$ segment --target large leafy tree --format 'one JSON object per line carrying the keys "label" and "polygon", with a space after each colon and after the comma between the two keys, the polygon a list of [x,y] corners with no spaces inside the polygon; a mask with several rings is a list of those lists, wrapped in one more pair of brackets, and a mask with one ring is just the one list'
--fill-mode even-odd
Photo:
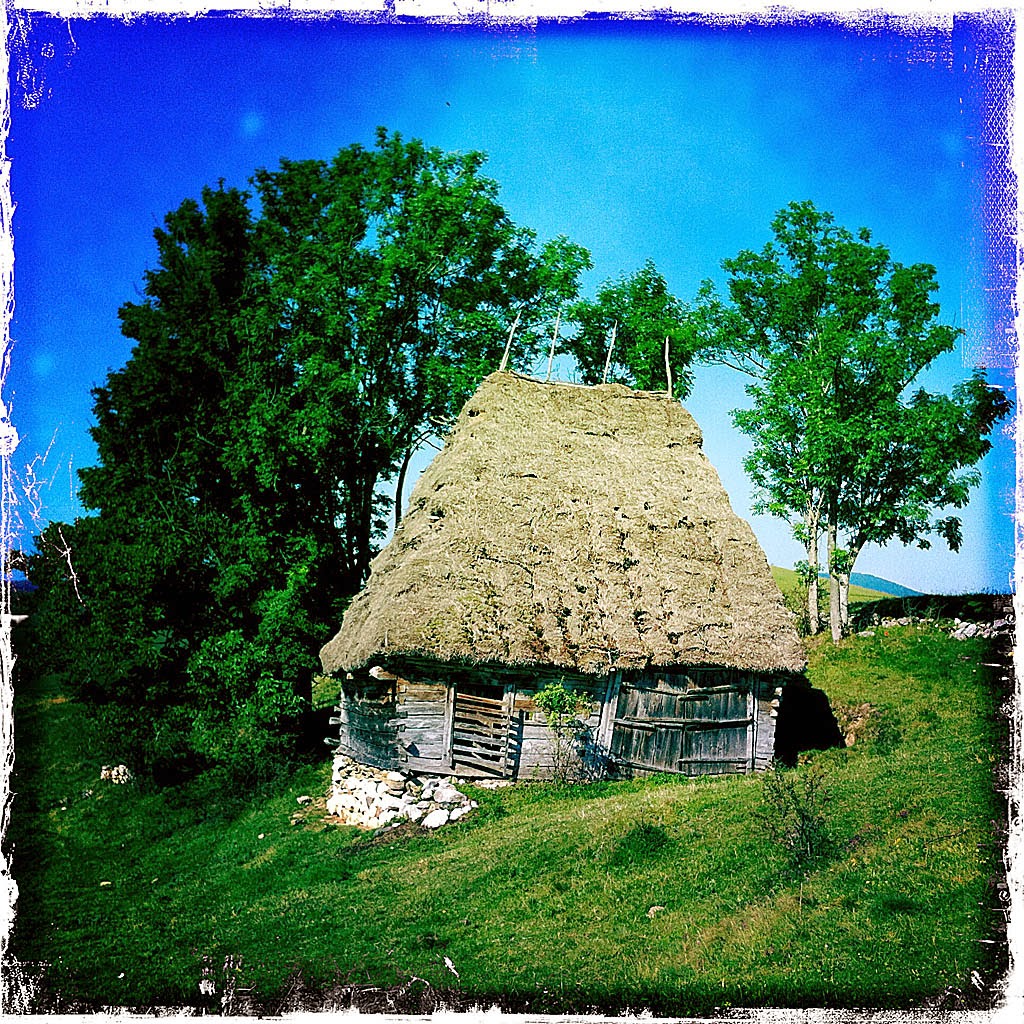
{"label": "large leafy tree", "polygon": [[[351,556],[346,575],[354,589],[364,578],[372,552],[374,512],[379,481],[404,467],[419,444],[455,414],[487,372],[496,369],[510,334],[519,365],[535,355],[561,306],[576,297],[580,272],[590,266],[589,253],[561,237],[539,247],[533,231],[515,225],[497,201],[498,185],[480,173],[485,158],[481,153],[450,154],[380,131],[375,151],[350,146],[331,161],[284,162],[279,171],[258,171],[254,180],[264,215],[257,230],[272,270],[270,319],[288,359],[298,370],[291,404],[301,412],[293,428],[320,452],[333,445],[334,475],[346,483],[337,514],[343,518]],[[327,405],[341,401],[353,414],[347,432],[326,429]]]}
{"label": "large leafy tree", "polygon": [[603,284],[594,299],[583,299],[570,307],[570,315],[579,328],[567,344],[586,381],[593,384],[608,380],[625,382],[644,390],[671,390],[674,397],[684,398],[690,391],[693,380],[690,366],[696,349],[686,306],[669,291],[666,281],[649,259],[634,273]]}
{"label": "large leafy tree", "polygon": [[[102,712],[124,757],[168,775],[217,763],[255,773],[281,759],[300,730],[316,649],[366,575],[389,504],[381,485],[399,474],[419,442],[449,419],[508,347],[517,361],[535,355],[562,306],[578,298],[577,280],[590,255],[562,238],[540,245],[533,232],[515,225],[497,201],[497,185],[481,173],[484,156],[443,152],[381,131],[374,149],[351,145],[330,161],[283,161],[278,169],[256,171],[252,194],[220,186],[184,203],[156,230],[157,264],[146,274],[142,299],[121,307],[122,332],[135,343],[129,361],[94,391],[98,464],[81,472],[83,502],[97,514],[42,539],[29,574],[43,584],[37,641],[63,663],[83,696]],[[81,604],[68,602],[68,546]]]}
{"label": "large leafy tree", "polygon": [[960,520],[948,510],[963,507],[979,477],[975,466],[991,447],[986,435],[1010,407],[1004,395],[977,372],[947,395],[934,395],[913,385],[924,369],[955,345],[959,331],[939,321],[934,266],[903,266],[863,228],[855,234],[836,224],[832,215],[806,202],[789,204],[772,221],[773,238],[760,252],[745,250],[722,264],[728,276],[726,299],[708,282],[702,288],[692,319],[707,357],[746,372],[752,408],[733,413],[737,426],[753,440],[745,465],[759,493],[757,508],[790,522],[807,551],[809,627],[816,633],[821,539],[825,537],[833,637],[844,629],[850,572],[864,545],[895,540],[927,547],[935,534],[956,551],[961,543]]}

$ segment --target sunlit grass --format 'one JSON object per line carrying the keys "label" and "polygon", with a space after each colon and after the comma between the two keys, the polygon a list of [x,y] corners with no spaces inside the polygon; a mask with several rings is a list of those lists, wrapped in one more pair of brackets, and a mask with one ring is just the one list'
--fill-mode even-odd
{"label": "sunlit grass", "polygon": [[87,725],[51,678],[39,693],[18,695],[17,797],[10,835],[21,898],[13,948],[20,960],[48,962],[48,992],[106,1004],[204,1004],[197,987],[204,962],[221,978],[225,957],[242,957],[241,978],[268,999],[299,972],[311,984],[399,985],[416,977],[433,990],[549,1012],[586,1006],[703,1012],[722,1005],[913,1005],[965,980],[984,961],[979,942],[989,931],[987,884],[998,854],[990,822],[999,812],[991,781],[996,736],[984,642],[956,643],[937,630],[911,627],[810,647],[810,677],[836,703],[871,703],[889,730],[855,747],[810,755],[827,770],[832,801],[826,808],[833,841],[830,855],[799,873],[759,825],[760,777],[632,780],[579,789],[537,785],[473,791],[479,810],[435,834],[406,826],[384,839],[328,824],[312,804],[293,825],[299,795],[324,796],[330,764],[303,769],[271,795],[220,794],[208,781],[174,793],[100,783]]}
{"label": "sunlit grass", "polygon": [[[798,576],[795,570],[772,566],[771,571],[777,585],[786,595],[797,591],[799,584]],[[854,604],[881,599],[890,596],[885,593],[861,586],[852,584],[849,588],[849,602]],[[827,595],[828,583],[827,579],[822,579],[820,589]]]}

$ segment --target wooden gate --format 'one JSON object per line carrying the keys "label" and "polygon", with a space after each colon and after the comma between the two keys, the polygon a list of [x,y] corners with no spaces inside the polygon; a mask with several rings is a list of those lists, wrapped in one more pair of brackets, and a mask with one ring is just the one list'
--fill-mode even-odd
{"label": "wooden gate", "polygon": [[466,684],[460,682],[456,688],[454,699],[452,737],[452,762],[455,767],[468,768],[487,775],[504,776],[507,772],[509,749],[510,719],[509,695],[502,687],[483,684]]}
{"label": "wooden gate", "polygon": [[634,681],[623,680],[619,692],[610,744],[613,760],[637,770],[673,772],[690,775],[744,772],[752,769],[755,746],[753,694],[750,685],[723,672],[715,672],[703,680],[693,674],[648,673]]}

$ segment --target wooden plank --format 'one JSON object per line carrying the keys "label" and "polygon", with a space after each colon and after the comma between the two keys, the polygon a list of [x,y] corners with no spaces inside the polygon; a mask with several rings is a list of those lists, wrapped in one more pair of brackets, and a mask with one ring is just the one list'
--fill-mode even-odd
{"label": "wooden plank", "polygon": [[697,699],[747,688],[743,684],[729,683],[707,686],[695,686],[688,683],[684,679],[677,682],[668,683],[663,681],[658,683],[645,685],[642,681],[623,682],[623,688],[636,691],[671,694]]}
{"label": "wooden plank", "polygon": [[756,700],[753,686],[748,693],[747,700],[747,712],[750,722],[747,731],[747,761],[746,766],[749,771],[754,770],[756,757],[756,732],[757,728],[756,715]]}
{"label": "wooden plank", "polygon": [[747,762],[747,758],[725,758],[715,759],[695,757],[682,757],[677,759],[677,764],[733,764],[741,766],[745,766]]}
{"label": "wooden plank", "polygon": [[505,767],[504,762],[492,761],[477,757],[468,753],[461,755],[455,765],[459,769],[466,767],[475,768],[486,774],[493,775],[503,775]]}
{"label": "wooden plank", "polygon": [[664,718],[653,719],[619,718],[614,719],[614,724],[634,728],[657,729],[661,728],[672,729],[724,729],[744,727],[748,726],[752,721],[751,717],[722,719]]}
{"label": "wooden plank", "polygon": [[482,737],[456,732],[453,738],[453,749],[467,750],[496,751],[500,753],[504,751],[505,743],[505,737]]}
{"label": "wooden plank", "polygon": [[[699,774],[744,774],[743,761],[729,762],[712,761],[708,762],[685,762],[681,760],[679,769],[672,769],[661,765],[646,763],[626,763],[627,767],[636,770],[657,773],[682,774],[690,774],[682,770],[682,766],[691,767],[696,767],[701,764],[710,767],[722,767],[727,770],[719,772],[703,772]],[[731,764],[737,765],[737,767],[730,769]]]}
{"label": "wooden plank", "polygon": [[457,723],[463,723],[468,727],[478,727],[486,729],[498,723],[507,723],[508,719],[504,716],[490,715],[483,715],[472,713],[468,713],[457,707],[454,717]]}
{"label": "wooden plank", "polygon": [[419,682],[408,682],[402,681],[399,685],[398,693],[400,702],[406,704],[416,701],[431,702],[441,701],[445,695],[446,687],[442,684],[430,684]]}
{"label": "wooden plank", "polygon": [[414,771],[437,772],[445,768],[443,761],[439,758],[433,758],[420,755],[413,755],[403,752],[401,759],[403,763],[409,770]]}
{"label": "wooden plank", "polygon": [[471,711],[477,713],[488,714],[503,713],[505,708],[503,701],[494,701],[485,699],[468,697],[461,694],[457,694],[457,704],[465,711]]}
{"label": "wooden plank", "polygon": [[443,722],[443,703],[435,706],[418,708],[410,710],[400,709],[395,712],[394,718],[398,721],[413,723],[417,723],[435,721],[439,723]]}
{"label": "wooden plank", "polygon": [[452,730],[453,732],[453,712],[455,696],[455,686],[447,686],[446,691],[444,713],[442,743],[442,748],[445,753],[445,760],[451,764]]}
{"label": "wooden plank", "polygon": [[452,748],[477,748],[491,750],[504,750],[506,743],[506,735],[481,736],[471,733],[466,733],[456,730],[453,734]]}
{"label": "wooden plank", "polygon": [[508,726],[508,720],[484,720],[466,717],[456,714],[454,722],[455,728],[471,732],[476,731],[482,734],[490,734],[496,731],[504,733]]}

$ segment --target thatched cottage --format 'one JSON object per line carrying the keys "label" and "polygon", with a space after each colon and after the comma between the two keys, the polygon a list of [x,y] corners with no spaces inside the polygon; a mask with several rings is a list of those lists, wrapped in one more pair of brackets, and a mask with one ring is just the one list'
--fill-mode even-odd
{"label": "thatched cottage", "polygon": [[551,735],[532,699],[539,688],[557,680],[591,699],[587,733],[590,748],[626,772],[666,771],[687,774],[742,772],[766,766],[773,757],[776,713],[783,687],[805,668],[804,652],[763,553],[748,525],[734,514],[717,474],[703,453],[700,428],[678,401],[616,385],[584,386],[539,382],[509,372],[489,376],[463,410],[446,444],[413,489],[410,508],[391,541],[374,561],[367,585],[348,608],[339,633],[320,651],[324,670],[341,677],[340,752],[376,766],[468,776],[526,777],[551,771]]}

